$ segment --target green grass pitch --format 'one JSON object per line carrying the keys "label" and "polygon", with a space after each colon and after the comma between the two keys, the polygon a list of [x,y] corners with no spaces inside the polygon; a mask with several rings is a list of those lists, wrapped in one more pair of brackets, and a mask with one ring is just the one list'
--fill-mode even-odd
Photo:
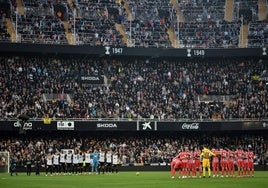
{"label": "green grass pitch", "polygon": [[40,176],[36,176],[33,174],[27,177],[25,173],[21,173],[17,176],[11,176],[7,173],[3,174],[0,174],[0,188],[107,188],[171,188],[175,187],[184,188],[268,188],[268,171],[257,171],[254,178],[204,178],[170,179],[170,172],[140,172],[139,176],[136,175],[136,172],[121,172],[117,175],[91,175],[57,176],[46,176],[42,172]]}

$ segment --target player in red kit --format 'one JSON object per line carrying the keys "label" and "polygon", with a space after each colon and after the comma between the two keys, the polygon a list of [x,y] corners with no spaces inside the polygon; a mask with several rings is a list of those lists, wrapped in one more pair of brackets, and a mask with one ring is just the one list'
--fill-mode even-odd
{"label": "player in red kit", "polygon": [[192,152],[187,149],[186,152],[186,178],[189,177],[190,177],[191,170],[193,165],[193,160],[190,159],[190,158],[192,154],[190,153]]}
{"label": "player in red kit", "polygon": [[219,159],[220,151],[216,149],[212,149],[212,152],[215,153],[216,156],[213,156],[212,159],[212,164],[213,176],[211,177],[218,177],[219,175]]}
{"label": "player in red kit", "polygon": [[180,177],[181,177],[181,173],[182,163],[179,157],[179,155],[178,155],[172,159],[171,164],[171,178],[174,179],[175,177],[176,170],[178,170],[179,176]]}
{"label": "player in red kit", "polygon": [[201,151],[199,148],[195,148],[194,152],[195,164],[195,169],[198,169],[199,173],[199,177],[202,177],[202,167],[200,159]]}
{"label": "player in red kit", "polygon": [[235,170],[234,166],[235,152],[231,150],[228,150],[228,158],[227,163],[229,175],[230,177],[234,177],[234,174]]}
{"label": "player in red kit", "polygon": [[190,151],[192,152],[189,152],[189,161],[188,159],[189,166],[188,164],[189,168],[189,173],[191,173],[191,177],[194,177],[195,179],[196,175],[196,171],[195,158],[194,151]]}
{"label": "player in red kit", "polygon": [[238,176],[236,177],[241,177],[243,176],[244,160],[244,151],[240,148],[234,153],[236,154],[236,158],[238,170]]}
{"label": "player in red kit", "polygon": [[248,164],[249,174],[247,175],[251,175],[253,178],[254,174],[254,154],[251,148],[250,148],[248,152],[248,160],[249,158]]}
{"label": "player in red kit", "polygon": [[220,153],[221,159],[220,163],[221,169],[222,172],[221,177],[224,177],[224,174],[227,178],[228,176],[228,165],[227,161],[228,157],[228,151],[223,149],[220,149]]}
{"label": "player in red kit", "polygon": [[179,158],[181,159],[182,163],[182,178],[186,178],[188,174],[188,157],[189,153],[187,151],[183,151],[179,153]]}
{"label": "player in red kit", "polygon": [[249,176],[249,158],[248,151],[244,151],[244,162],[243,175],[244,177]]}

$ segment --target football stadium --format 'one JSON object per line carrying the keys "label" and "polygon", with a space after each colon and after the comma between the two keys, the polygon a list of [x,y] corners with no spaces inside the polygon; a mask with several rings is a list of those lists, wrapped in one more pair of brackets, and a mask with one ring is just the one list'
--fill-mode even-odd
{"label": "football stadium", "polygon": [[145,187],[218,188],[263,188],[268,186],[268,18],[268,0],[0,0],[0,176],[0,188],[33,188],[114,187],[141,188]]}

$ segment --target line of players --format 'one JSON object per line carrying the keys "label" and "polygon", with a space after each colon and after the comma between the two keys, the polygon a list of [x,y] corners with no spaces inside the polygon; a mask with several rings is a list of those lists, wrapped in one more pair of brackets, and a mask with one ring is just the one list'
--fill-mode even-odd
{"label": "line of players", "polygon": [[[211,149],[211,153],[209,157],[209,163],[207,167],[203,163],[203,152],[199,149],[195,147],[194,151],[185,150],[180,152],[177,156],[175,156],[171,162],[171,178],[174,178],[177,170],[179,178],[196,177],[206,177],[206,170],[208,170],[208,176],[211,177],[211,165],[212,167],[212,171],[213,175],[212,177],[247,177],[254,176],[254,154],[252,150],[244,150],[240,148],[235,151],[228,149]],[[237,166],[237,176],[235,172]]]}
{"label": "line of players", "polygon": [[48,153],[46,157],[46,173],[45,171],[46,177],[50,173],[51,177],[54,173],[56,175],[63,174],[61,175],[84,174],[92,174],[109,173],[118,173],[118,168],[120,161],[119,154],[110,150],[106,152],[103,150],[97,151],[96,149],[92,152],[88,151],[84,153],[77,150],[68,150],[68,152],[64,152],[64,151],[52,153]]}

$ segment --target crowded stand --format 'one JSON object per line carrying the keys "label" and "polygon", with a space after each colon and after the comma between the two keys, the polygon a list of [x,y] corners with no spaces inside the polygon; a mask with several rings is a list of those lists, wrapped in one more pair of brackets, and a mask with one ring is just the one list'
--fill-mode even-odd
{"label": "crowded stand", "polygon": [[224,12],[225,0],[201,1],[203,0],[181,0],[183,1],[178,1],[185,20],[185,22],[208,22],[214,20],[212,21],[223,20],[224,18]]}
{"label": "crowded stand", "polygon": [[263,21],[260,21],[252,23],[249,24],[249,29],[248,42],[248,46],[251,47],[267,46],[268,42],[268,31],[267,20]]}
{"label": "crowded stand", "polygon": [[[47,115],[51,118],[77,118],[81,119],[102,118],[137,119],[146,118],[168,120],[173,120],[182,118],[196,120],[209,119],[263,119],[267,118],[267,85],[266,81],[268,68],[265,59],[255,58],[196,59],[167,60],[136,58],[132,60],[101,58],[57,57],[19,56],[13,57],[1,56],[1,119],[15,118],[22,114],[27,114],[32,118],[41,118]],[[104,78],[103,83],[93,84],[84,84],[80,77],[89,75]],[[212,100],[207,102],[199,99],[208,97],[215,96]],[[53,98],[47,98],[48,94],[54,94]]]}
{"label": "crowded stand", "polygon": [[23,43],[34,43],[57,44],[66,44],[68,43],[65,35],[65,31],[63,26],[59,19],[53,15],[53,11],[51,5],[46,1],[29,1],[25,0],[24,3],[25,9],[24,7],[25,13],[20,15],[15,8],[11,16],[13,23],[17,23],[16,27],[18,34],[18,40]]}
{"label": "crowded stand", "polygon": [[179,38],[181,42],[181,46],[184,47],[190,48],[194,47],[203,48],[237,48],[239,43],[239,38],[241,23],[237,22],[231,22],[221,21],[217,22],[209,21],[207,22],[202,22],[180,23],[179,28]]}
{"label": "crowded stand", "polygon": [[[242,14],[245,19],[245,23],[246,22],[254,20],[258,20],[258,11],[259,9],[258,4],[258,0],[234,0],[234,7],[235,5],[233,16],[234,14],[234,19],[241,19]],[[243,10],[248,10],[245,12],[243,12]],[[242,10],[243,13],[239,12]]]}
{"label": "crowded stand", "polygon": [[75,33],[76,41],[77,44],[88,44],[94,46],[105,46],[109,45],[116,46],[125,46],[123,40],[122,42],[122,37],[116,29],[115,25],[119,20],[122,15],[122,7],[114,1],[89,1],[80,1],[74,2],[73,8],[69,7],[69,30],[73,33]]}
{"label": "crowded stand", "polygon": [[[169,0],[162,1],[160,0],[147,2],[142,0],[137,2],[133,1],[127,1],[126,2],[131,10],[131,14],[134,20],[125,20],[124,24],[129,41],[130,40],[133,47],[151,47],[170,48],[171,44],[167,33],[169,18],[173,11],[172,7]],[[167,14],[161,14],[160,11],[167,11]]]}
{"label": "crowded stand", "polygon": [[173,23],[176,32],[180,41],[180,46],[184,48],[191,48],[195,47],[200,48],[237,48],[238,46],[241,23],[239,19],[230,22],[224,21],[224,12],[225,0],[220,0],[218,1],[181,1],[179,4],[185,21],[178,24]]}
{"label": "crowded stand", "polygon": [[6,14],[5,13],[0,11],[0,42],[6,42],[10,40],[10,36],[7,30],[6,23],[6,18],[5,20],[6,16]]}
{"label": "crowded stand", "polygon": [[[242,24],[249,24],[250,27],[247,47],[265,46],[267,37],[264,30],[267,17],[261,20],[258,14],[260,8],[257,0],[251,0],[247,1],[235,0],[231,20],[225,20],[226,12],[226,4],[225,0],[210,1],[192,0],[185,0],[177,2],[179,8],[169,0],[161,1],[129,1],[131,0],[119,1],[115,0],[111,1],[85,1],[83,0],[71,1],[64,0],[60,1],[50,1],[42,0],[36,1],[24,0],[22,1],[24,13],[17,10],[15,1],[11,1],[10,11],[11,19],[15,31],[17,26],[17,35],[16,40],[20,42],[27,43],[68,44],[99,46],[114,46],[170,48],[176,47],[183,48],[238,48],[242,33]],[[6,23],[2,15],[2,41],[11,40],[6,30]],[[69,33],[74,39],[68,39]],[[62,9],[58,12],[57,5]],[[174,40],[177,41],[178,45],[174,45]]]}

